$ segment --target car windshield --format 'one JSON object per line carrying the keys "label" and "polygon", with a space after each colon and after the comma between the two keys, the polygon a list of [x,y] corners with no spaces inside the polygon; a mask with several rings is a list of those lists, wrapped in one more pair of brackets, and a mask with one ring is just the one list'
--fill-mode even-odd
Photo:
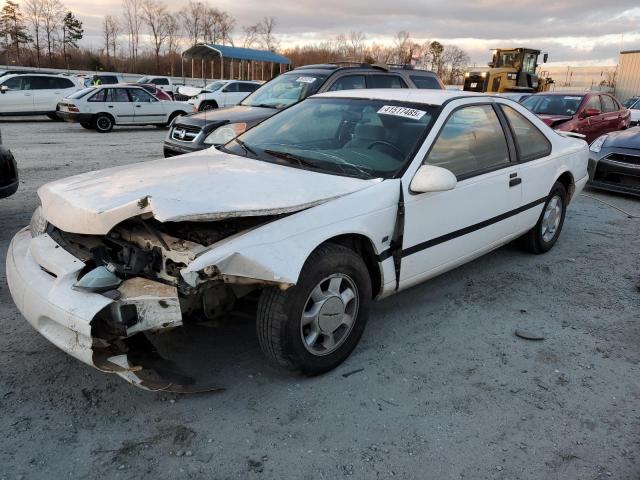
{"label": "car windshield", "polygon": [[86,88],[72,94],[68,96],[68,98],[73,99],[79,99],[84,97],[90,93],[96,90],[96,88],[94,87],[89,87],[91,88]]}
{"label": "car windshield", "polygon": [[204,90],[211,92],[214,92],[220,90],[223,86],[227,84],[227,82],[225,81],[217,81],[209,84],[204,87]]}
{"label": "car windshield", "polygon": [[554,115],[571,116],[575,115],[579,108],[584,96],[580,95],[534,95],[522,101],[522,105],[537,114],[544,115]]}
{"label": "car windshield", "polygon": [[220,148],[224,151],[243,156],[305,169],[346,176],[365,178],[391,178],[405,167],[428,131],[435,116],[436,107],[385,100],[330,98],[310,98],[268,119]]}
{"label": "car windshield", "polygon": [[623,104],[625,108],[631,108],[640,98],[640,97],[632,97],[628,99],[627,99]]}
{"label": "car windshield", "polygon": [[279,76],[259,88],[245,99],[241,104],[247,106],[256,106],[274,108],[284,108],[296,103],[317,92],[328,76],[324,74],[306,73],[302,72],[292,72],[285,74]]}

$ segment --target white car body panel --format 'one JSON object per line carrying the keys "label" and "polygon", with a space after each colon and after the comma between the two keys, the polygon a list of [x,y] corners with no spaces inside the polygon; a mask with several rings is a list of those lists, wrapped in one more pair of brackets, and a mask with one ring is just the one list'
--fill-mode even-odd
{"label": "white car body panel", "polygon": [[633,107],[629,109],[630,113],[630,121],[632,125],[640,125],[640,101],[638,101]]}
{"label": "white car body panel", "polygon": [[[52,182],[40,188],[38,192],[42,202],[45,216],[53,224],[64,231],[78,233],[105,234],[118,223],[136,215],[151,214],[160,222],[188,220],[210,221],[236,217],[288,213],[306,208],[379,182],[317,173],[230,155],[210,149],[183,156],[178,159],[171,158],[83,174]],[[248,193],[242,198],[236,194],[240,185]]]}
{"label": "white car body panel", "polygon": [[140,87],[130,85],[120,86],[114,84],[95,87],[97,91],[80,98],[63,98],[60,108],[62,112],[69,112],[67,104],[75,105],[79,110],[78,114],[93,114],[106,113],[114,117],[115,125],[135,125],[166,124],[175,112],[190,113],[191,107],[187,102],[169,101],[162,101],[158,100],[153,102],[131,101],[125,102],[89,101],[99,90],[113,88],[120,88],[141,90],[144,94],[149,95],[155,99],[152,94]]}
{"label": "white car body panel", "polygon": [[[442,273],[498,247],[526,232],[536,224],[552,186],[563,175],[572,177],[571,195],[578,194],[587,181],[588,145],[582,140],[560,136],[522,106],[510,100],[465,92],[405,90],[370,90],[329,93],[323,97],[374,98],[438,105],[443,109],[425,140],[400,178],[367,180],[320,173],[227,154],[210,149],[187,155],[80,175],[47,184],[39,190],[44,217],[62,231],[105,236],[114,226],[132,217],[153,218],[160,222],[211,221],[247,216],[283,215],[227,237],[198,251],[191,262],[178,272],[191,288],[206,281],[207,268],[226,283],[238,285],[277,285],[284,290],[297,283],[306,259],[320,244],[344,235],[361,237],[370,246],[380,273],[381,286],[375,294],[379,299]],[[80,292],[70,289],[84,264],[62,249],[46,234],[32,239],[27,229],[15,236],[7,258],[7,278],[17,306],[30,323],[54,344],[88,364],[119,374],[136,385],[148,388],[131,370],[126,358],[100,358],[91,344],[91,321],[99,310],[119,303],[97,294]],[[453,190],[416,194],[410,190],[411,181],[452,110],[474,103],[503,103],[517,110],[544,133],[553,147],[549,156],[460,180]],[[153,319],[157,298],[167,301],[173,308],[161,321],[170,326],[180,325],[178,295],[168,291],[146,299],[138,290],[126,296],[151,309],[142,328],[161,329]],[[149,289],[158,283],[147,279]],[[509,186],[514,177],[523,181]]]}
{"label": "white car body panel", "polygon": [[197,112],[203,102],[215,102],[218,106],[220,108],[237,105],[253,92],[238,92],[226,91],[231,85],[249,83],[259,86],[260,82],[250,81],[239,81],[229,80],[221,89],[208,93],[200,93],[189,100],[189,102]]}

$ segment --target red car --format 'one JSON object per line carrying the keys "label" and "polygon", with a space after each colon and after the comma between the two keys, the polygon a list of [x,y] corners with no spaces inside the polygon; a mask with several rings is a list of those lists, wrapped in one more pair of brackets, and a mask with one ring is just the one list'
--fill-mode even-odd
{"label": "red car", "polygon": [[152,84],[127,83],[124,85],[141,87],[148,92],[156,97],[159,101],[173,101],[172,97],[168,93]]}
{"label": "red car", "polygon": [[539,116],[547,125],[557,130],[578,133],[586,136],[586,140],[589,144],[601,135],[615,131],[628,128],[630,124],[630,112],[624,107],[612,96],[604,93],[588,92],[571,93],[563,92],[541,93],[533,95],[522,102],[524,106]]}

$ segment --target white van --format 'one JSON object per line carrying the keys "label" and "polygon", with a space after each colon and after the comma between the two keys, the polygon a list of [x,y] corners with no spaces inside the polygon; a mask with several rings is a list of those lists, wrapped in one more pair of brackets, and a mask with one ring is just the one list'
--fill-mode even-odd
{"label": "white van", "polygon": [[59,101],[81,88],[72,78],[58,75],[34,74],[18,74],[16,75],[7,75],[0,78],[0,115],[46,115],[57,121],[55,112]]}

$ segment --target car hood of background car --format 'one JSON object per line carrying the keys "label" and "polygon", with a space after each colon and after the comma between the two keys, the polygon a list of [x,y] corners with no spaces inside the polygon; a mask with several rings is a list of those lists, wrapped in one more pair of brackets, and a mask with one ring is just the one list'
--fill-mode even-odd
{"label": "car hood of background car", "polygon": [[46,184],[38,190],[45,218],[62,231],[84,234],[105,234],[121,221],[137,216],[147,214],[162,222],[179,221],[213,221],[237,217],[276,215],[296,212],[362,189],[381,181],[369,180],[319,173],[223,153],[211,148],[188,155],[87,173]]}
{"label": "car hood of background car", "polygon": [[212,110],[180,118],[178,123],[182,125],[191,125],[200,127],[210,124],[233,123],[241,122],[252,125],[276,114],[280,110],[273,108],[254,107],[241,105],[236,106]]}
{"label": "car hood of background car", "polygon": [[640,149],[640,127],[635,127],[625,130],[617,131],[609,134],[603,145],[603,148],[615,148],[636,149]]}

